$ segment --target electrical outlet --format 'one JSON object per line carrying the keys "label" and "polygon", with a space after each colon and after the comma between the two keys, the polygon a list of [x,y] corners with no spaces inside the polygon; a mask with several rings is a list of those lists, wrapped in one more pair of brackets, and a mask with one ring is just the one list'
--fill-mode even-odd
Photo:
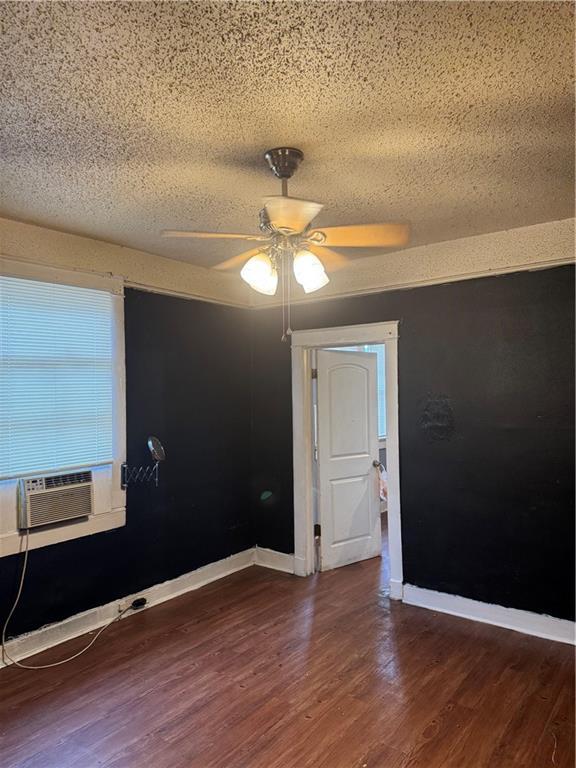
{"label": "electrical outlet", "polygon": [[147,600],[144,596],[140,596],[135,598],[127,598],[120,601],[119,600],[117,608],[119,614],[127,611],[128,609],[135,610],[141,609],[147,605]]}

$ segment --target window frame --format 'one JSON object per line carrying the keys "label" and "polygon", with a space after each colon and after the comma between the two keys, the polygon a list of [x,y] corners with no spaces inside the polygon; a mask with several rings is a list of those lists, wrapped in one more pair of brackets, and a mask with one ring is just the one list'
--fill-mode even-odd
{"label": "window frame", "polygon": [[[124,323],[124,280],[115,276],[60,269],[0,257],[0,276],[12,277],[56,284],[68,285],[109,292],[113,298],[113,407],[112,462],[105,465],[107,471],[95,472],[95,509],[90,518],[76,523],[30,532],[30,548],[32,549],[125,525],[126,491],[121,488],[121,466],[126,460],[126,389]],[[16,490],[18,478],[0,480],[0,558],[20,551],[22,536],[17,528]],[[91,469],[102,470],[103,464],[94,464]],[[45,474],[56,474],[61,470],[51,470]]]}

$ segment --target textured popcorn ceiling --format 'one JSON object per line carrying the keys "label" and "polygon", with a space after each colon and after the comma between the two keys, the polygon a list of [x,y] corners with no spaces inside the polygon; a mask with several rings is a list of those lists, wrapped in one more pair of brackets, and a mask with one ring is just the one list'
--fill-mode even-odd
{"label": "textured popcorn ceiling", "polygon": [[306,2],[150,2],[0,3],[2,31],[0,215],[94,237],[207,266],[246,248],[236,243],[168,242],[159,238],[161,228],[188,228],[254,232],[261,195],[278,194],[278,184],[260,159],[264,149],[285,144],[300,147],[307,158],[291,186],[291,193],[325,203],[318,223],[331,224],[406,219],[413,223],[413,246],[573,216],[573,5],[549,2]]}

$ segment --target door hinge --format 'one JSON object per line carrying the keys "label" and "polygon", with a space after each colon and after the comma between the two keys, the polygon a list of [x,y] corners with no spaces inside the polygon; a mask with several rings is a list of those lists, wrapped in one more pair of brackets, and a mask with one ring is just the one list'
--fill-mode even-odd
{"label": "door hinge", "polygon": [[317,524],[314,524],[314,537],[317,538],[321,537],[321,526],[319,523],[315,523]]}
{"label": "door hinge", "polygon": [[316,368],[312,368],[311,371],[311,378],[313,379],[317,379],[318,377],[318,369]]}

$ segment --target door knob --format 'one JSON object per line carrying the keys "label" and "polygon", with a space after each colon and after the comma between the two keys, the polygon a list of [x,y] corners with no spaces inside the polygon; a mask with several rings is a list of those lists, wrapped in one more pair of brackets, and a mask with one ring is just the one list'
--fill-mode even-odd
{"label": "door knob", "polygon": [[382,466],[380,461],[378,460],[373,460],[372,464],[374,468],[379,468]]}

